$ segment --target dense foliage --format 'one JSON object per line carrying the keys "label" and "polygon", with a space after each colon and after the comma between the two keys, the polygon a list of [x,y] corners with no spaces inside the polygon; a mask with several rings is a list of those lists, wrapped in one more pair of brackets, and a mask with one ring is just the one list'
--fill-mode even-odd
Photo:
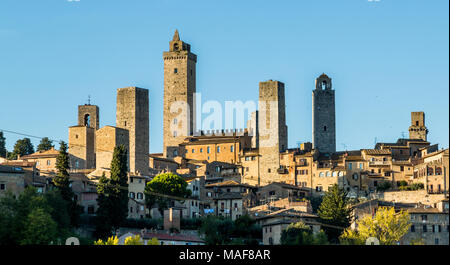
{"label": "dense foliage", "polygon": [[35,187],[28,187],[17,197],[8,191],[0,200],[0,245],[16,245],[31,244],[46,245],[51,243],[56,244],[64,244],[66,238],[74,234],[73,228],[70,224],[70,219],[66,202],[63,198],[59,190],[53,190],[43,194],[39,193]]}
{"label": "dense foliage", "polygon": [[32,144],[30,139],[28,138],[25,138],[17,140],[14,146],[13,152],[9,153],[8,154],[8,159],[12,160],[17,159],[18,155],[22,156],[27,155],[34,153],[34,149],[33,144]]}
{"label": "dense foliage", "polygon": [[305,225],[303,222],[298,222],[289,225],[286,230],[283,230],[280,241],[281,245],[327,245],[328,243],[327,237],[325,233],[321,231],[315,234],[314,235],[313,231],[310,226]]}
{"label": "dense foliage", "polygon": [[346,229],[340,238],[341,244],[354,245],[363,245],[369,237],[374,237],[378,239],[381,245],[396,245],[400,240],[408,231],[411,225],[409,221],[409,214],[405,211],[401,211],[396,214],[394,207],[380,207],[373,218],[370,214],[357,222],[357,230]]}
{"label": "dense foliage", "polygon": [[47,137],[43,137],[45,138],[42,138],[38,146],[37,147],[37,151],[46,151],[52,149],[54,147],[52,143],[54,142]]}
{"label": "dense foliage", "polygon": [[206,243],[209,245],[226,245],[230,244],[245,245],[254,245],[258,244],[258,240],[262,240],[262,229],[252,218],[246,215],[236,219],[234,222],[230,219],[211,215],[203,218],[201,228],[200,226],[199,232],[204,235]]}
{"label": "dense foliage", "polygon": [[349,199],[347,196],[349,194],[342,188],[340,188],[335,184],[326,192],[318,211],[318,214],[320,218],[322,223],[330,225],[331,226],[324,226],[325,233],[327,234],[329,240],[334,243],[338,242],[338,238],[345,228],[350,227],[352,208],[351,210]]}
{"label": "dense foliage", "polygon": [[[182,200],[183,198],[187,198],[191,195],[191,191],[187,187],[187,182],[183,178],[176,174],[170,173],[163,173],[156,176],[149,182],[147,184],[145,189],[146,195],[145,197],[147,206],[150,210],[157,203],[159,211],[163,214],[164,209],[166,209],[170,206],[173,201],[178,200]],[[167,196],[160,196],[162,195],[169,195]]]}
{"label": "dense foliage", "polygon": [[113,157],[111,164],[111,177],[107,179],[104,174],[100,179],[97,186],[97,190],[98,196],[97,201],[99,207],[97,211],[96,230],[95,234],[97,238],[105,238],[111,235],[111,233],[125,223],[128,213],[128,184],[127,151],[123,145],[114,148]]}

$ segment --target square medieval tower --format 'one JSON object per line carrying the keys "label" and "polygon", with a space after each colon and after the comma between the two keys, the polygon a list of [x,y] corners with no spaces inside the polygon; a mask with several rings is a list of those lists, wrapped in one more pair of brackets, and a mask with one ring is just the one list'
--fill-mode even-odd
{"label": "square medieval tower", "polygon": [[129,157],[129,171],[135,174],[147,174],[149,169],[149,97],[148,90],[146,89],[135,87],[126,87],[117,90],[116,127],[125,129],[129,131],[129,147],[128,151]]}
{"label": "square medieval tower", "polygon": [[164,65],[164,95],[163,118],[163,151],[164,157],[173,157],[178,156],[178,145],[183,142],[186,137],[192,135],[195,128],[195,116],[194,95],[196,91],[196,68],[197,56],[190,52],[190,45],[180,40],[178,32],[176,30],[173,39],[170,43],[170,47],[169,51],[163,53]]}

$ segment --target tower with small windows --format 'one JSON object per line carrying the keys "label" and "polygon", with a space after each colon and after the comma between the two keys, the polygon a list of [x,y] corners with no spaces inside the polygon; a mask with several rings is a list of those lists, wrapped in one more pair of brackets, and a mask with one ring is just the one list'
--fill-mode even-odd
{"label": "tower with small windows", "polygon": [[312,93],[312,128],[313,148],[323,153],[331,153],[336,152],[336,139],[335,116],[335,92],[332,88],[332,84],[331,79],[324,73],[316,79],[315,86],[316,86]]}
{"label": "tower with small windows", "polygon": [[412,139],[420,139],[426,141],[427,141],[427,137],[428,131],[427,127],[425,125],[425,113],[423,112],[411,112],[411,125],[409,128],[409,138]]}
{"label": "tower with small windows", "polygon": [[183,142],[186,137],[192,135],[195,128],[195,117],[194,95],[196,91],[196,68],[197,56],[190,51],[190,45],[180,40],[178,31],[176,30],[172,40],[169,44],[169,51],[163,53],[164,67],[164,93],[163,116],[163,155],[166,157],[173,157],[178,156],[178,145]]}
{"label": "tower with small windows", "polygon": [[75,170],[80,169],[92,169],[96,167],[95,144],[95,133],[99,128],[99,106],[88,104],[78,106],[78,125],[69,127],[69,139],[68,148],[70,168]]}

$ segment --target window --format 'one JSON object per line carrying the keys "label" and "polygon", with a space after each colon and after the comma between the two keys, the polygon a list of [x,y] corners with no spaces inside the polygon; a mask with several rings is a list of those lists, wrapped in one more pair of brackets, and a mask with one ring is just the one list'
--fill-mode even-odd
{"label": "window", "polygon": [[415,232],[415,226],[413,225],[411,225],[411,232]]}
{"label": "window", "polygon": [[386,172],[385,171],[384,176],[390,176],[390,172]]}
{"label": "window", "polygon": [[316,190],[317,192],[321,192],[322,190],[322,186],[316,186]]}
{"label": "window", "polygon": [[422,222],[423,221],[427,221],[427,215],[421,215]]}
{"label": "window", "polygon": [[178,156],[178,150],[173,150],[173,155],[174,157]]}
{"label": "window", "polygon": [[400,171],[404,171],[404,166],[400,166]]}
{"label": "window", "polygon": [[356,180],[358,180],[358,174],[356,173],[353,174],[353,179]]}
{"label": "window", "polygon": [[47,160],[47,165],[51,165],[51,161],[49,160]]}
{"label": "window", "polygon": [[78,169],[79,167],[79,161],[75,161],[75,168]]}
{"label": "window", "polygon": [[442,175],[442,168],[441,167],[437,167],[435,171],[435,175]]}
{"label": "window", "polygon": [[173,131],[173,137],[177,137],[177,131]]}
{"label": "window", "polygon": [[220,166],[216,166],[215,168],[215,172],[217,172],[217,173],[221,171],[221,170]]}
{"label": "window", "polygon": [[139,193],[141,192],[137,193],[137,199],[141,199],[142,201],[143,197],[143,193]]}
{"label": "window", "polygon": [[327,171],[326,174],[327,177],[330,177],[331,176],[331,172],[329,171]]}
{"label": "window", "polygon": [[85,114],[84,119],[84,126],[86,126],[90,127],[90,116],[89,114]]}
{"label": "window", "polygon": [[203,148],[200,148],[200,153],[204,152],[203,151]]}
{"label": "window", "polygon": [[6,190],[6,184],[2,183],[0,185],[0,190]]}
{"label": "window", "polygon": [[439,245],[439,238],[435,238],[435,245]]}
{"label": "window", "polygon": [[234,152],[234,146],[231,146],[230,148],[230,152]]}
{"label": "window", "polygon": [[195,149],[193,147],[192,152],[193,153],[195,153]]}
{"label": "window", "polygon": [[208,145],[207,150],[208,155],[210,152],[210,147]]}
{"label": "window", "polygon": [[352,167],[352,163],[348,163],[348,169],[350,169],[351,171]]}
{"label": "window", "polygon": [[217,153],[220,153],[220,146],[218,146],[217,149]]}
{"label": "window", "polygon": [[328,130],[327,129],[326,125],[325,127],[324,125],[324,131]]}
{"label": "window", "polygon": [[423,232],[427,232],[427,225],[423,225]]}
{"label": "window", "polygon": [[359,163],[359,168],[362,169],[363,169],[363,163]]}
{"label": "window", "polygon": [[319,175],[319,177],[324,177],[324,172],[320,172]]}
{"label": "window", "polygon": [[130,207],[130,213],[134,212],[133,211],[133,207]]}
{"label": "window", "polygon": [[193,73],[192,68],[190,71],[190,74],[192,77]]}
{"label": "window", "polygon": [[178,69],[176,68],[174,68],[174,72],[175,74],[178,73]]}
{"label": "window", "polygon": [[134,199],[135,197],[135,193],[134,192],[130,192],[129,197],[130,195],[130,198]]}
{"label": "window", "polygon": [[268,170],[268,173],[272,172],[271,171],[270,167]]}
{"label": "window", "polygon": [[173,123],[174,124],[176,125],[177,123],[177,118],[174,118]]}

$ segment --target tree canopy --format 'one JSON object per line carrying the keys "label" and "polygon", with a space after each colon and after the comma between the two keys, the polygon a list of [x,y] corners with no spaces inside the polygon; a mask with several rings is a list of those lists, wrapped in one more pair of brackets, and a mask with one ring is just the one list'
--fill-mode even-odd
{"label": "tree canopy", "polygon": [[13,152],[9,153],[8,158],[9,159],[17,159],[18,155],[22,156],[27,155],[34,153],[34,149],[33,144],[32,144],[30,139],[28,138],[25,138],[17,140],[14,146]]}
{"label": "tree canopy", "polygon": [[314,234],[310,226],[305,225],[303,222],[296,222],[298,223],[293,223],[289,225],[286,229],[282,231],[280,242],[283,245],[324,245],[328,244],[327,235],[322,231],[316,234]]}
{"label": "tree canopy", "polygon": [[6,139],[3,134],[3,131],[0,131],[0,157],[6,158],[8,153],[7,149],[6,148]]}
{"label": "tree canopy", "polygon": [[37,151],[46,151],[52,149],[54,147],[52,143],[54,142],[47,137],[43,137],[45,138],[42,138],[38,146],[37,147]]}
{"label": "tree canopy", "polygon": [[98,196],[97,200],[99,208],[97,209],[96,234],[97,238],[105,238],[110,235],[112,231],[116,229],[124,223],[128,215],[128,182],[127,151],[123,145],[114,148],[113,157],[111,164],[111,177],[107,179],[104,173],[98,182],[97,189]]}
{"label": "tree canopy", "polygon": [[342,227],[342,229],[329,227],[330,226],[324,226],[324,229],[330,241],[337,242],[340,235],[344,229],[350,226],[352,209],[351,209],[347,192],[343,188],[339,188],[338,185],[333,185],[325,194],[318,210],[318,214],[321,220],[321,222],[338,227]]}
{"label": "tree canopy", "polygon": [[357,222],[357,230],[346,229],[340,238],[341,244],[361,245],[364,244],[369,237],[374,237],[378,239],[381,245],[396,245],[408,231],[411,225],[409,221],[409,214],[405,211],[401,211],[396,214],[394,207],[379,207],[374,217],[367,215],[362,219]]}
{"label": "tree canopy", "polygon": [[157,193],[172,196],[178,197],[182,199],[187,198],[191,195],[191,191],[187,188],[188,184],[183,178],[176,174],[170,173],[163,173],[156,176],[149,182],[147,184],[145,188],[146,196],[146,203],[148,208],[150,208],[156,203],[160,212],[163,213],[164,209],[167,209],[172,201],[177,199],[152,194]]}

